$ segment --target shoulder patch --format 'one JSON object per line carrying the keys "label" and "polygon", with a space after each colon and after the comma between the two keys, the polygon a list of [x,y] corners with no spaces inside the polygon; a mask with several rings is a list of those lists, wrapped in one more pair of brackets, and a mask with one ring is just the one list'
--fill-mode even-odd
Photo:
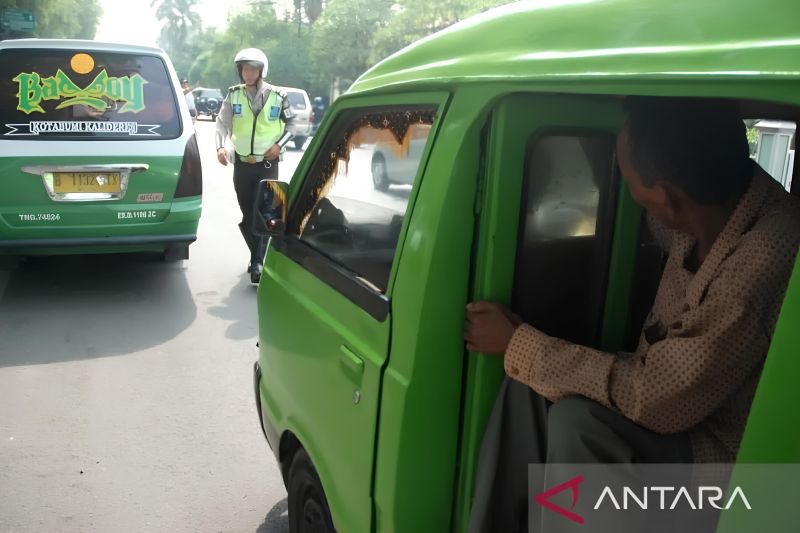
{"label": "shoulder patch", "polygon": [[273,92],[274,92],[280,97],[285,99],[287,96],[287,92],[281,88],[278,87],[272,84],[265,82],[264,84],[268,91]]}
{"label": "shoulder patch", "polygon": [[243,89],[243,84],[238,84],[228,88],[228,91],[236,91],[241,89],[242,87]]}

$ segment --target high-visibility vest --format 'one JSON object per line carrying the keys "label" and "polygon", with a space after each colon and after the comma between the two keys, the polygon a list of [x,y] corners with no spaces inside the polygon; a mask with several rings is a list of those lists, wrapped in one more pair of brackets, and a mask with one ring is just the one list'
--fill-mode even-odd
{"label": "high-visibility vest", "polygon": [[230,88],[230,100],[232,111],[232,130],[231,137],[236,153],[242,156],[254,155],[259,156],[263,155],[283,134],[285,125],[281,118],[283,98],[275,88],[271,88],[267,99],[261,111],[256,115],[252,112],[244,84]]}

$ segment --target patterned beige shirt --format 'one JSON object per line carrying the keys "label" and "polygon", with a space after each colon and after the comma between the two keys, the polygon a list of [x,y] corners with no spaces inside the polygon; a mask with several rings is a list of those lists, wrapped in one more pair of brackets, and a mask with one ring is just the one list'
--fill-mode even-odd
{"label": "patterned beige shirt", "polygon": [[524,323],[516,331],[505,354],[505,370],[510,377],[524,383],[551,401],[578,394],[612,408],[646,428],[661,434],[689,431],[695,462],[734,462],[800,241],[800,200],[789,195],[758,167],[755,177],[696,274],[683,267],[695,244],[695,239],[683,233],[661,234],[670,253],[652,309],[645,322],[635,354],[611,354],[551,337]]}

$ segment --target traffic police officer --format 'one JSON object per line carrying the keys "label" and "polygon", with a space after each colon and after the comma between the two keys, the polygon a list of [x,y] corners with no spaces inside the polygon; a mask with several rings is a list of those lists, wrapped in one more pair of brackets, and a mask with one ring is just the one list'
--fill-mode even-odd
{"label": "traffic police officer", "polygon": [[260,49],[248,48],[238,52],[234,59],[242,84],[230,87],[221,107],[216,125],[216,137],[217,157],[221,164],[227,165],[230,157],[225,147],[226,140],[229,136],[234,147],[233,160],[234,168],[233,179],[239,205],[242,212],[242,221],[239,228],[250,251],[250,261],[248,268],[253,284],[260,280],[264,251],[264,239],[252,233],[253,217],[257,215],[254,204],[258,182],[263,179],[278,180],[278,157],[292,136],[285,128],[293,118],[286,92],[264,81],[268,70],[268,59]]}

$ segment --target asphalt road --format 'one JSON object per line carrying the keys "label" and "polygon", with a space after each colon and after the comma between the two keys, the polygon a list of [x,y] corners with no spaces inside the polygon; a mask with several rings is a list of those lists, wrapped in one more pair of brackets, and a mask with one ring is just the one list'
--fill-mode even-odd
{"label": "asphalt road", "polygon": [[[204,203],[198,238],[187,261],[166,264],[155,258],[128,255],[39,258],[0,271],[0,533],[32,531],[86,532],[217,531],[273,533],[288,532],[285,491],[277,466],[260,430],[253,401],[252,366],[257,354],[256,291],[245,272],[248,254],[236,226],[239,214],[231,179],[232,167],[219,166],[214,157],[213,122],[198,122],[197,129],[203,158]],[[281,168],[281,179],[288,181],[301,153],[289,150]]]}

